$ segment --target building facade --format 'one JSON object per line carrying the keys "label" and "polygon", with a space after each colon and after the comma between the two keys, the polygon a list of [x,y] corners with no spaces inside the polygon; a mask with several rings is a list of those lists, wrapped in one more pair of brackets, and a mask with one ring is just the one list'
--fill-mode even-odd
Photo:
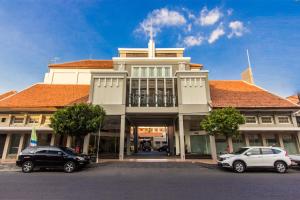
{"label": "building facade", "polygon": [[[283,147],[291,154],[300,152],[300,128],[297,123],[296,114],[300,109],[298,105],[288,100],[275,95],[253,84],[247,76],[244,80],[209,80],[209,72],[200,64],[193,64],[190,57],[184,57],[184,48],[155,48],[155,42],[150,39],[147,48],[118,48],[118,57],[114,57],[110,60],[86,60],[57,64],[50,64],[43,83],[36,84],[19,92],[6,96],[0,100],[0,155],[3,162],[13,160],[19,152],[29,144],[29,139],[32,126],[36,126],[39,145],[56,145],[62,142],[65,146],[74,147],[74,139],[70,137],[60,138],[49,127],[50,117],[57,109],[77,103],[85,102],[100,105],[105,109],[107,116],[100,134],[100,156],[122,160],[136,154],[140,151],[140,139],[147,138],[146,130],[155,150],[157,146],[168,145],[170,150],[170,155],[181,159],[198,158],[210,158],[215,160],[218,154],[222,153],[226,150],[231,152],[242,146],[263,145],[268,146],[273,145]],[[239,127],[243,137],[237,138],[229,138],[209,136],[205,131],[201,130],[200,122],[213,109],[225,108],[223,107],[235,107],[246,117],[246,124]],[[95,153],[99,133],[89,133],[84,139],[83,152],[88,153]]]}

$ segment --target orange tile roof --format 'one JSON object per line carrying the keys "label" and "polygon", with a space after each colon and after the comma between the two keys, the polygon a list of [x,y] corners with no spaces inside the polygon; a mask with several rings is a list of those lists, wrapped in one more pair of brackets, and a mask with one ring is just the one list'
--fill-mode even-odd
{"label": "orange tile roof", "polygon": [[87,101],[87,97],[89,93],[89,85],[63,85],[57,84],[53,85],[49,84],[36,84],[18,93],[0,101],[0,109],[5,109],[40,108],[53,108],[66,106],[74,103],[85,102]]}
{"label": "orange tile roof", "polygon": [[212,106],[217,108],[220,107],[225,107],[248,108],[296,108],[300,109],[297,105],[285,99],[275,95],[257,86],[248,83],[244,81],[236,80],[237,81],[217,80],[209,81],[211,97],[212,101]]}
{"label": "orange tile roof", "polygon": [[201,68],[199,69],[203,68],[203,65],[202,64],[190,63],[190,68]]}
{"label": "orange tile roof", "polygon": [[47,67],[52,68],[57,68],[70,69],[68,68],[75,69],[112,69],[113,67],[113,61],[111,60],[82,60],[78,61],[68,62],[65,63],[51,64]]}
{"label": "orange tile roof", "polygon": [[14,90],[10,91],[9,91],[5,93],[1,94],[0,95],[0,100],[8,97],[12,95],[17,93],[17,91],[12,91]]}
{"label": "orange tile roof", "polygon": [[287,97],[288,100],[296,104],[299,104],[300,106],[300,97],[298,95],[295,95]]}

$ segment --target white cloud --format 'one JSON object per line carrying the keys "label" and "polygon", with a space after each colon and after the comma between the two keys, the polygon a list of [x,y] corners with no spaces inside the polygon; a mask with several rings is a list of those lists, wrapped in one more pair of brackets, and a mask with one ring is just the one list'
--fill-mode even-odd
{"label": "white cloud", "polygon": [[187,32],[191,32],[192,30],[192,24],[188,24],[186,30]]}
{"label": "white cloud", "polygon": [[151,26],[152,24],[154,36],[155,35],[161,30],[162,26],[163,27],[180,26],[185,24],[186,20],[184,16],[180,13],[176,11],[167,9],[168,8],[161,8],[163,9],[158,9],[154,10],[149,14],[148,15],[146,19],[141,22],[137,31],[141,31],[147,34],[150,32]]}
{"label": "white cloud", "polygon": [[225,34],[225,32],[222,26],[220,26],[216,28],[210,35],[208,39],[208,43],[210,43],[210,44],[215,42],[217,40],[223,35]]}
{"label": "white cloud", "polygon": [[207,26],[212,25],[219,21],[223,14],[222,13],[219,9],[220,8],[215,8],[211,10],[209,10],[205,7],[201,10],[200,15],[200,17],[198,19],[198,23],[199,23],[203,26]]}
{"label": "white cloud", "polygon": [[230,38],[234,36],[239,37],[240,37],[248,30],[244,27],[243,22],[239,21],[233,21],[229,23],[229,28],[231,29],[231,33],[228,36],[228,38]]}
{"label": "white cloud", "polygon": [[199,46],[203,43],[204,39],[204,37],[200,36],[186,36],[183,41],[184,46],[188,47]]}

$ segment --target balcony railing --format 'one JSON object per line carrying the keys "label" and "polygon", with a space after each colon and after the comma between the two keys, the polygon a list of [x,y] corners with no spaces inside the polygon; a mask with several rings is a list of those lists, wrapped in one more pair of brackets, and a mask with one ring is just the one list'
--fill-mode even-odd
{"label": "balcony railing", "polygon": [[134,107],[173,107],[177,106],[177,100],[175,95],[161,95],[159,94],[147,95],[129,94],[127,106]]}

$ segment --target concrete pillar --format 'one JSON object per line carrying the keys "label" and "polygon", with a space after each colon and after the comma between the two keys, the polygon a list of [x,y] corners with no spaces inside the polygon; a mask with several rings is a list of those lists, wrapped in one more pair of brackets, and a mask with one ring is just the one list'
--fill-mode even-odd
{"label": "concrete pillar", "polygon": [[119,156],[119,160],[123,160],[124,158],[124,147],[125,131],[125,115],[121,115],[120,130],[120,141]]}
{"label": "concrete pillar", "polygon": [[137,153],[138,153],[138,129],[137,131],[138,127],[136,126],[135,125],[133,129],[134,133],[134,152]]}
{"label": "concrete pillar", "polygon": [[170,155],[174,155],[175,154],[174,149],[174,128],[175,130],[174,126],[168,126],[168,135],[169,141],[168,139],[169,143],[170,151]]}
{"label": "concrete pillar", "polygon": [[228,137],[227,140],[228,146],[228,150],[229,152],[227,153],[232,153],[233,151],[233,144],[232,137]]}
{"label": "concrete pillar", "polygon": [[211,155],[213,160],[216,161],[217,161],[217,152],[216,148],[215,137],[213,136],[209,136],[210,142]]}
{"label": "concrete pillar", "polygon": [[126,155],[129,156],[131,154],[130,149],[131,144],[130,141],[130,131],[127,131],[126,134]]}
{"label": "concrete pillar", "polygon": [[175,141],[176,151],[176,155],[180,155],[180,146],[179,137],[179,133],[177,132],[175,132]]}
{"label": "concrete pillar", "polygon": [[55,144],[55,135],[56,134],[52,133],[50,144],[50,146],[54,146]]}
{"label": "concrete pillar", "polygon": [[244,137],[245,141],[245,145],[248,146],[250,146],[249,138],[247,134],[245,134]]}
{"label": "concrete pillar", "polygon": [[187,135],[186,133],[185,137],[185,141],[187,153],[191,153],[191,148],[190,135]]}
{"label": "concrete pillar", "polygon": [[23,148],[24,144],[24,142],[25,134],[22,134],[20,138],[18,149],[17,155],[19,155],[21,152]]}
{"label": "concrete pillar", "polygon": [[278,141],[281,148],[284,149],[284,146],[282,134],[279,133],[278,136]]}
{"label": "concrete pillar", "polygon": [[268,146],[267,145],[266,139],[264,134],[261,134],[262,145],[264,146]]}
{"label": "concrete pillar", "polygon": [[5,160],[7,158],[8,150],[10,144],[11,138],[11,134],[7,134],[5,142],[2,156],[2,160]]}
{"label": "concrete pillar", "polygon": [[184,134],[183,116],[182,114],[179,114],[179,131],[180,147],[180,155],[182,160],[185,160],[185,149]]}
{"label": "concrete pillar", "polygon": [[71,136],[67,136],[67,140],[66,147],[72,148],[71,147],[72,137]]}
{"label": "concrete pillar", "polygon": [[90,133],[88,134],[84,137],[83,149],[83,153],[85,154],[88,154],[89,152],[88,153],[89,148],[90,136],[91,134]]}
{"label": "concrete pillar", "polygon": [[296,134],[298,147],[298,152],[300,152],[300,132],[297,132],[297,136]]}

